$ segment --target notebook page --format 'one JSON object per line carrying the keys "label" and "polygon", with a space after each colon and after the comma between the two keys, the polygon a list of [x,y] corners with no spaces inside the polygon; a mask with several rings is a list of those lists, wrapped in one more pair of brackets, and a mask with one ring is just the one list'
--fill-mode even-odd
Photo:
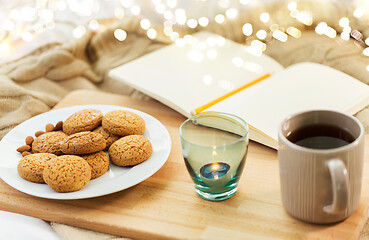
{"label": "notebook page", "polygon": [[190,111],[211,101],[267,73],[273,73],[284,69],[278,62],[265,55],[257,56],[250,54],[245,46],[226,39],[218,35],[207,32],[200,32],[193,35],[193,39],[183,45],[173,44],[153,52],[114,69],[109,72],[109,76],[119,80],[143,92],[183,114],[189,116]]}
{"label": "notebook page", "polygon": [[265,133],[277,141],[278,128],[281,121],[289,115],[301,111],[316,109],[326,109],[342,111],[352,114],[369,104],[369,87],[365,84],[355,79],[348,75],[323,65],[312,63],[301,63],[289,67],[282,71],[275,74],[269,78],[238,93],[207,109],[209,111],[215,111],[228,112],[240,116],[249,124]]}

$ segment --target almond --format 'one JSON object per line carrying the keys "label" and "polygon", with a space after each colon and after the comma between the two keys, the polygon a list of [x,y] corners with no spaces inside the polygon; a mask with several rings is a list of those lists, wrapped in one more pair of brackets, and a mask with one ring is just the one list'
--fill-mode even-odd
{"label": "almond", "polygon": [[31,136],[27,136],[29,137],[26,137],[25,141],[26,145],[32,146],[31,145],[34,140],[35,139]]}
{"label": "almond", "polygon": [[37,131],[35,134],[36,137],[38,137],[46,132],[42,131]]}
{"label": "almond", "polygon": [[55,126],[53,130],[56,131],[62,130],[63,126],[63,121],[59,121]]}
{"label": "almond", "polygon": [[17,149],[17,151],[22,153],[23,152],[28,151],[32,148],[28,145],[24,145],[20,147]]}
{"label": "almond", "polygon": [[46,132],[52,132],[54,129],[54,125],[50,123],[48,124],[47,124],[45,128]]}
{"label": "almond", "polygon": [[27,151],[23,151],[25,152],[22,152],[22,156],[24,157],[31,154],[31,153]]}

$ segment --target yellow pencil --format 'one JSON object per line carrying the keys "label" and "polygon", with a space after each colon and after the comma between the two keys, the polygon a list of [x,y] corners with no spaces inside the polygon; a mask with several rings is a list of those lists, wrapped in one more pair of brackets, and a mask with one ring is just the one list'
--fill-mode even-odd
{"label": "yellow pencil", "polygon": [[269,74],[265,74],[259,78],[240,87],[218,98],[198,108],[191,112],[191,115],[194,115],[199,113],[206,109],[223,100],[245,89],[267,78],[271,75]]}

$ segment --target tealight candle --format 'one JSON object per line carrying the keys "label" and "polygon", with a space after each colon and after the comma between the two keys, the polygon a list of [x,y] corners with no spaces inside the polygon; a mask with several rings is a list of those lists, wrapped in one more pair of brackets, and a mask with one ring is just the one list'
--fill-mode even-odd
{"label": "tealight candle", "polygon": [[200,168],[200,175],[202,180],[210,187],[222,187],[226,185],[230,180],[231,178],[230,169],[230,165],[226,163],[222,162],[216,162],[214,163],[210,163],[205,165]]}

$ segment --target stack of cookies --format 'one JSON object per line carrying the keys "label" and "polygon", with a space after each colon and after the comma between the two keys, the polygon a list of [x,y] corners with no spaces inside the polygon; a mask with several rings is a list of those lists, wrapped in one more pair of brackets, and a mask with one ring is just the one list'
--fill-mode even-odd
{"label": "stack of cookies", "polygon": [[121,110],[109,111],[104,117],[101,111],[94,109],[86,109],[75,113],[70,116],[64,122],[58,122],[55,127],[51,124],[46,124],[46,132],[39,131],[35,133],[36,139],[29,135],[26,139],[26,145],[18,148],[17,150],[22,153],[23,158],[20,161],[17,168],[20,176],[26,180],[38,183],[46,183],[54,190],[58,192],[70,192],[82,189],[90,180],[101,176],[107,172],[110,164],[109,157],[112,162],[119,166],[131,166],[136,165],[146,160],[151,156],[153,149],[149,140],[142,135],[145,130],[145,123],[143,118],[136,114],[129,111]]}

